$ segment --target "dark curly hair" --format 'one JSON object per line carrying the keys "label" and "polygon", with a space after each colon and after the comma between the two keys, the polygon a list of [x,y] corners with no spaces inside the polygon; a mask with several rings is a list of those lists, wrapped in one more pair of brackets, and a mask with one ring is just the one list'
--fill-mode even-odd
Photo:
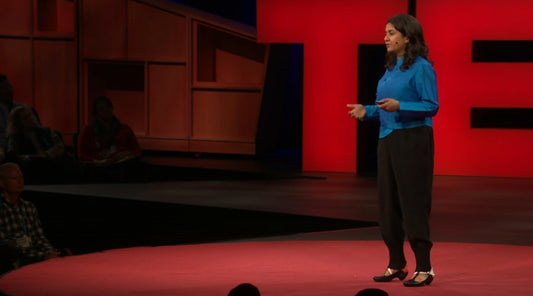
{"label": "dark curly hair", "polygon": [[[410,15],[404,14],[400,14],[392,17],[387,21],[394,26],[396,30],[409,39],[409,41],[406,45],[404,60],[400,69],[403,70],[408,69],[414,62],[417,57],[420,56],[426,59],[432,64],[434,63],[428,58],[429,49],[424,38],[422,26],[416,18]],[[391,71],[397,63],[397,56],[393,53],[387,53],[385,59],[385,67]]]}

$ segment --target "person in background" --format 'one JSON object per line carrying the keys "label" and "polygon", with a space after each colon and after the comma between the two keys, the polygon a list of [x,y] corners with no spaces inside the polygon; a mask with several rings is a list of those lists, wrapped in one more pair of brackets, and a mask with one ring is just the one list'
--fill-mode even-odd
{"label": "person in background", "polygon": [[252,284],[248,283],[241,283],[232,289],[228,294],[228,296],[259,296],[261,295],[258,288]]}
{"label": "person in background", "polygon": [[408,274],[406,259],[404,253],[404,240],[406,235],[415,255],[416,268],[412,277],[403,284],[408,287],[415,287],[429,285],[435,277],[430,258],[430,251],[433,244],[430,238],[429,219],[432,201],[432,189],[434,158],[433,118],[439,109],[436,76],[432,63],[428,58],[428,46],[426,45],[421,24],[412,15],[400,14],[390,18],[386,24],[384,41],[387,48],[386,61],[386,71],[378,83],[376,105],[364,106],[360,104],[349,104],[349,116],[361,120],[380,119],[380,127],[378,147],[378,176],[379,222],[382,235],[389,252],[389,262],[384,274],[374,277],[374,281],[387,282],[397,278],[403,280]]}
{"label": "person in background", "polygon": [[31,183],[40,182],[63,181],[68,178],[71,178],[74,171],[74,165],[73,160],[68,157],[65,152],[65,146],[59,133],[47,127],[42,127],[39,123],[32,109],[25,105],[21,105],[14,108],[9,115],[8,124],[6,134],[8,139],[7,148],[7,160],[18,163],[26,173],[27,182]]}
{"label": "person in background", "polygon": [[33,203],[25,200],[20,196],[24,190],[24,178],[22,172],[17,164],[8,162],[4,164],[0,165],[0,187],[2,191],[0,194],[0,245],[2,245],[1,252],[9,256],[2,258],[0,269],[4,272],[14,268],[66,255],[72,255],[69,249],[59,250],[54,248],[46,237],[36,208]]}
{"label": "person in background", "polygon": [[115,180],[124,180],[134,174],[138,165],[141,154],[141,150],[135,135],[130,127],[126,124],[120,122],[113,112],[113,105],[110,99],[106,97],[98,97],[93,101],[92,120],[90,124],[84,127],[79,136],[78,149],[78,156],[80,161],[92,166],[93,174],[99,175],[105,178]]}
{"label": "person in background", "polygon": [[367,288],[362,290],[361,290],[356,293],[355,296],[388,296],[388,293],[385,291],[381,289],[373,288]]}
{"label": "person in background", "polygon": [[6,75],[0,74],[0,163],[2,163],[6,160],[7,140],[6,131],[8,122],[8,118],[9,114],[13,108],[22,104],[13,101],[13,88]]}

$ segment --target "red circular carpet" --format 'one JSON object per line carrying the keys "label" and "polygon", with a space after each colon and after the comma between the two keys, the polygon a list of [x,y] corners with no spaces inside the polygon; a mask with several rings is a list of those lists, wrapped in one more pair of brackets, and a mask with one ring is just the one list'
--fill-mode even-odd
{"label": "red circular carpet", "polygon": [[[91,295],[140,295],[182,296],[193,295],[215,296],[227,295],[228,291],[239,283],[248,282],[257,286],[263,296],[312,295],[355,295],[358,290],[371,287],[383,289],[392,296],[409,295],[471,295],[533,295],[531,275],[533,270],[533,247],[501,245],[454,243],[436,243],[433,250],[433,265],[437,276],[431,286],[420,288],[406,288],[398,280],[388,283],[373,283],[371,277],[384,271],[386,263],[386,249],[381,241],[281,241],[277,242],[253,242],[129,248],[55,259],[25,267],[7,274],[0,281],[0,289],[9,295]],[[414,265],[412,253],[406,248],[409,264]]]}

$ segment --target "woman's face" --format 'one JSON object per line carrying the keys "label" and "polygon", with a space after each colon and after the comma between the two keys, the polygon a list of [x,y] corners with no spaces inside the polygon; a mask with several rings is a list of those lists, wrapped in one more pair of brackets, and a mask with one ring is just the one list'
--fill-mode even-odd
{"label": "woman's face", "polygon": [[102,101],[98,101],[96,104],[96,112],[95,114],[97,119],[104,121],[108,121],[112,119],[113,115],[113,107],[111,106],[106,102]]}
{"label": "woman's face", "polygon": [[384,40],[387,48],[387,52],[396,54],[398,58],[403,56],[409,39],[396,29],[391,23],[387,23],[385,30],[385,35]]}

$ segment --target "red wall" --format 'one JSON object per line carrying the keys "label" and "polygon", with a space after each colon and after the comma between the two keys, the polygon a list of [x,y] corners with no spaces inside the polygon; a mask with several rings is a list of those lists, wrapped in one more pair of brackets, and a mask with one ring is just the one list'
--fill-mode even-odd
{"label": "red wall", "polygon": [[357,91],[357,67],[358,45],[367,43],[382,43],[386,21],[391,15],[407,12],[407,0],[384,0],[378,1],[356,0],[311,1],[306,0],[257,0],[257,25],[259,42],[285,43],[304,43],[304,66],[303,147],[303,170],[354,172],[356,165],[356,134],[355,121],[348,116],[346,104],[355,102]]}
{"label": "red wall", "polygon": [[435,121],[436,157],[436,174],[498,176],[533,177],[533,157],[530,150],[533,145],[533,130],[505,129],[470,129],[470,107],[533,108],[533,98],[531,87],[533,76],[533,63],[472,63],[472,40],[533,40],[533,32],[530,28],[533,2],[529,0],[495,1],[479,0],[434,0],[417,2],[417,16],[424,26],[426,37],[431,49],[430,54],[436,62],[435,67],[437,74],[441,109]]}
{"label": "red wall", "polygon": [[[417,2],[417,16],[423,26],[437,74],[441,109],[435,120],[436,154],[435,174],[498,176],[533,177],[533,157],[529,151],[533,144],[533,130],[470,129],[470,107],[533,107],[533,101],[529,91],[533,70],[532,63],[472,63],[472,40],[533,40],[533,32],[529,27],[530,19],[529,12],[533,11],[533,3],[529,0],[497,1],[477,0],[427,0]],[[310,1],[257,0],[258,28],[259,42],[304,43],[304,79],[303,170],[309,170],[354,172],[356,168],[355,149],[355,124],[347,114],[346,103],[356,102],[357,84],[357,45],[363,43],[382,44],[384,27],[388,16],[407,12],[407,1],[384,0],[376,1],[348,1],[344,0]]]}

